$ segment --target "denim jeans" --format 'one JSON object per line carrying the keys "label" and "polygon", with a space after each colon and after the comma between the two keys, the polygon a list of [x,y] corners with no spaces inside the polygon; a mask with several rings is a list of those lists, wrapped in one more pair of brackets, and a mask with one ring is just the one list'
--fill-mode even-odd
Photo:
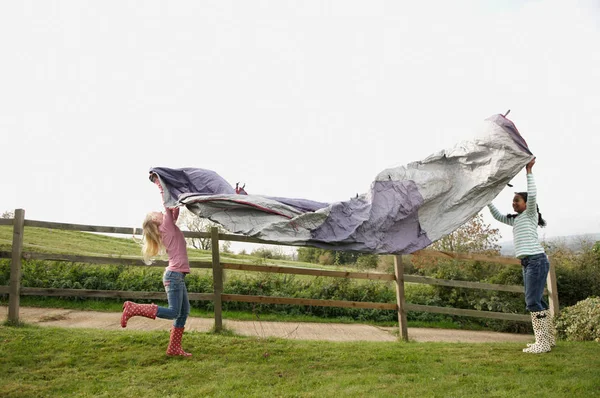
{"label": "denim jeans", "polygon": [[165,271],[163,275],[163,283],[167,295],[169,308],[159,306],[157,312],[157,317],[165,319],[174,319],[173,325],[179,328],[184,327],[189,314],[190,306],[185,281],[185,274],[179,272],[169,271]]}
{"label": "denim jeans", "polygon": [[536,312],[548,309],[548,305],[543,299],[543,295],[547,277],[549,270],[549,262],[546,254],[542,253],[524,257],[521,260],[523,275],[526,307],[529,312]]}

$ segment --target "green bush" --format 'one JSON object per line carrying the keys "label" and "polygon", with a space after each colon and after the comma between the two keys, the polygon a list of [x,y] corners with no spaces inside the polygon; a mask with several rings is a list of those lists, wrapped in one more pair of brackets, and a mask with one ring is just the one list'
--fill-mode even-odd
{"label": "green bush", "polygon": [[[517,265],[513,266],[475,261],[470,262],[454,260],[438,260],[425,263],[416,262],[414,266],[415,271],[422,275],[440,279],[468,281],[486,283],[506,285],[523,285],[521,267]],[[526,314],[523,293],[503,292],[488,290],[442,286],[432,286],[432,294],[440,304],[428,304],[455,308],[521,314]],[[508,321],[478,318],[474,321],[479,325],[499,331],[514,332],[531,332],[531,324],[515,321]],[[465,322],[465,317],[453,316],[452,321],[459,323]]]}
{"label": "green bush", "polygon": [[[314,299],[395,303],[395,288],[393,283],[321,277],[302,277],[264,273],[228,273],[224,283],[224,293],[234,294],[274,296]],[[58,262],[29,260],[23,262],[22,286],[26,287],[145,291],[163,291],[162,280],[163,267],[135,267],[116,265],[105,266]],[[521,314],[525,313],[524,294],[406,283],[405,289],[406,302],[416,304]],[[557,281],[560,303],[564,306],[572,305],[591,296],[600,296],[600,250],[589,249],[582,252],[557,251],[551,252],[551,260],[557,268]],[[407,256],[403,258],[406,272],[438,278],[499,284],[522,285],[521,266],[447,260],[420,263]],[[358,320],[397,322],[397,312],[392,310],[370,310],[366,309],[223,302],[223,308],[229,310],[251,311],[257,314],[267,313],[282,314],[304,314],[325,317],[346,317]],[[408,320],[421,321],[452,321],[456,323],[473,323],[500,331],[529,332],[531,327],[529,323],[454,316],[411,311],[407,313]],[[212,293],[213,280],[211,274],[194,270],[186,279],[189,293]],[[3,258],[0,262],[0,285],[9,285],[10,260]],[[379,256],[379,268],[393,272],[393,256]],[[213,302],[209,301],[194,301],[191,306],[212,311]],[[360,261],[366,267],[371,267],[374,257],[362,256]],[[87,300],[83,298],[65,298],[71,300]],[[261,264],[265,259],[259,259],[256,264]]]}
{"label": "green bush", "polygon": [[270,249],[263,247],[261,247],[256,249],[251,252],[251,256],[257,257],[263,259],[269,259],[290,260],[291,256],[284,253],[282,249],[278,248],[274,249]]}
{"label": "green bush", "polygon": [[[233,273],[225,278],[224,294],[236,294],[273,296],[328,300],[361,301],[388,303],[395,303],[395,285],[390,282],[370,281],[323,277],[299,277],[295,275],[284,275],[268,273]],[[82,288],[89,289],[143,291],[162,291],[162,267],[134,267],[111,265],[106,266],[56,262],[34,261],[24,261],[22,287]],[[397,322],[397,311],[391,310],[264,304],[237,302],[223,302],[223,309],[253,312],[258,316],[265,313],[276,314],[311,315],[326,318],[345,318],[363,321]],[[441,306],[451,306],[449,299],[437,286],[407,283],[405,287],[406,302],[415,304]],[[466,323],[486,325],[494,324],[487,320],[476,320],[434,313],[409,311],[407,315],[409,321],[435,322],[450,321],[460,324]],[[213,288],[212,274],[194,271],[185,278],[189,293],[211,293]],[[0,264],[0,283],[8,284],[10,260],[2,260]],[[211,311],[214,304],[210,301],[192,301],[191,306]],[[465,277],[463,269],[454,276]],[[83,298],[64,297],[69,300],[86,300]],[[506,329],[506,325],[500,322],[498,327]],[[140,302],[150,302],[150,300],[140,300]],[[95,299],[99,300],[116,300],[114,299]],[[466,301],[461,305],[468,306]],[[449,273],[452,267],[448,267]]]}
{"label": "green bush", "polygon": [[600,297],[590,297],[572,306],[563,309],[555,320],[555,325],[558,337],[570,341],[595,341],[600,342]]}
{"label": "green bush", "polygon": [[358,269],[363,270],[373,269],[377,267],[378,263],[379,256],[374,254],[364,254],[357,258],[356,265]]}
{"label": "green bush", "polygon": [[582,249],[578,251],[573,251],[560,244],[549,245],[547,249],[550,260],[554,265],[556,269],[557,281],[557,287],[560,305],[566,307],[574,305],[578,302],[584,300],[589,297],[600,296],[600,242],[595,245],[587,244],[582,244]]}
{"label": "green bush", "polygon": [[580,264],[572,266],[562,266],[556,263],[557,287],[560,304],[564,306],[571,306],[588,297],[596,296],[600,296],[600,262],[596,264]]}
{"label": "green bush", "polygon": [[[267,273],[229,277],[224,287],[225,293],[235,294],[258,295],[330,300],[363,301],[395,303],[395,292],[390,283],[384,283],[371,281],[359,282],[348,279],[320,277],[312,278],[298,278],[293,275],[281,275]],[[357,320],[372,321],[387,321],[394,322],[397,317],[396,311],[388,311],[350,308],[281,305],[234,302],[224,302],[223,309],[251,311],[256,314],[271,313],[301,314],[325,317],[346,317]]]}

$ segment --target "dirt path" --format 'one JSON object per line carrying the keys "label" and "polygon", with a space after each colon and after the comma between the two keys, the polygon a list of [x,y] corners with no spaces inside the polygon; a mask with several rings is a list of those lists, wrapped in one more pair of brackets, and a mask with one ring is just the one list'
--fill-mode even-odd
{"label": "dirt path", "polygon": [[[392,333],[397,328],[385,328],[368,325],[282,322],[243,321],[223,320],[223,326],[240,335],[263,337],[273,337],[304,340],[348,341],[397,341],[397,336]],[[71,328],[93,328],[111,330],[170,330],[172,321],[160,319],[153,320],[140,317],[134,317],[129,321],[127,329],[120,328],[120,313],[29,307],[21,307],[19,313],[22,322],[44,326],[49,326]],[[498,342],[530,342],[534,339],[532,335],[477,331],[422,328],[408,328],[408,335],[410,340],[420,342],[466,342],[475,343]],[[185,330],[205,332],[210,330],[214,324],[214,320],[210,318],[189,317]],[[8,307],[0,305],[0,312],[6,320],[8,313]]]}

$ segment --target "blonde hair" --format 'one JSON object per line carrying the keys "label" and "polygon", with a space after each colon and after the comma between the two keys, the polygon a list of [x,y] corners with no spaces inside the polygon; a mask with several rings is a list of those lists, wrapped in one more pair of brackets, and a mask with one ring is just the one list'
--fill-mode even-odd
{"label": "blonde hair", "polygon": [[146,217],[143,223],[143,237],[142,254],[144,261],[148,265],[152,263],[151,258],[156,256],[164,252],[164,247],[158,226],[153,218],[153,214],[149,213]]}

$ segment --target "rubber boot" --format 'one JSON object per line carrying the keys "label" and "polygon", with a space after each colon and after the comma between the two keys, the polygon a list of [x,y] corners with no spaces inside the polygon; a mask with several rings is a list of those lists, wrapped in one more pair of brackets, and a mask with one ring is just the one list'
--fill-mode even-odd
{"label": "rubber boot", "polygon": [[123,311],[121,319],[121,327],[125,328],[129,319],[134,316],[142,316],[148,318],[155,319],[157,314],[158,306],[154,304],[137,304],[130,301],[126,301],[123,305]]}
{"label": "rubber boot", "polygon": [[188,357],[193,355],[184,351],[181,346],[182,337],[185,327],[178,328],[173,326],[171,330],[170,336],[170,340],[169,345],[167,349],[166,354],[170,356],[184,356]]}
{"label": "rubber boot", "polygon": [[536,354],[548,352],[551,350],[550,341],[551,338],[550,323],[546,320],[551,316],[547,310],[536,312],[532,312],[531,315],[535,338],[536,342],[527,348],[523,349],[523,352]]}
{"label": "rubber boot", "polygon": [[[553,322],[553,318],[550,313],[546,309],[547,317],[543,318],[544,322],[548,325],[544,325],[544,328],[548,330],[549,336],[549,341],[550,347],[555,347],[556,345],[556,339],[554,326]],[[530,347],[536,343],[528,343],[526,347]]]}

